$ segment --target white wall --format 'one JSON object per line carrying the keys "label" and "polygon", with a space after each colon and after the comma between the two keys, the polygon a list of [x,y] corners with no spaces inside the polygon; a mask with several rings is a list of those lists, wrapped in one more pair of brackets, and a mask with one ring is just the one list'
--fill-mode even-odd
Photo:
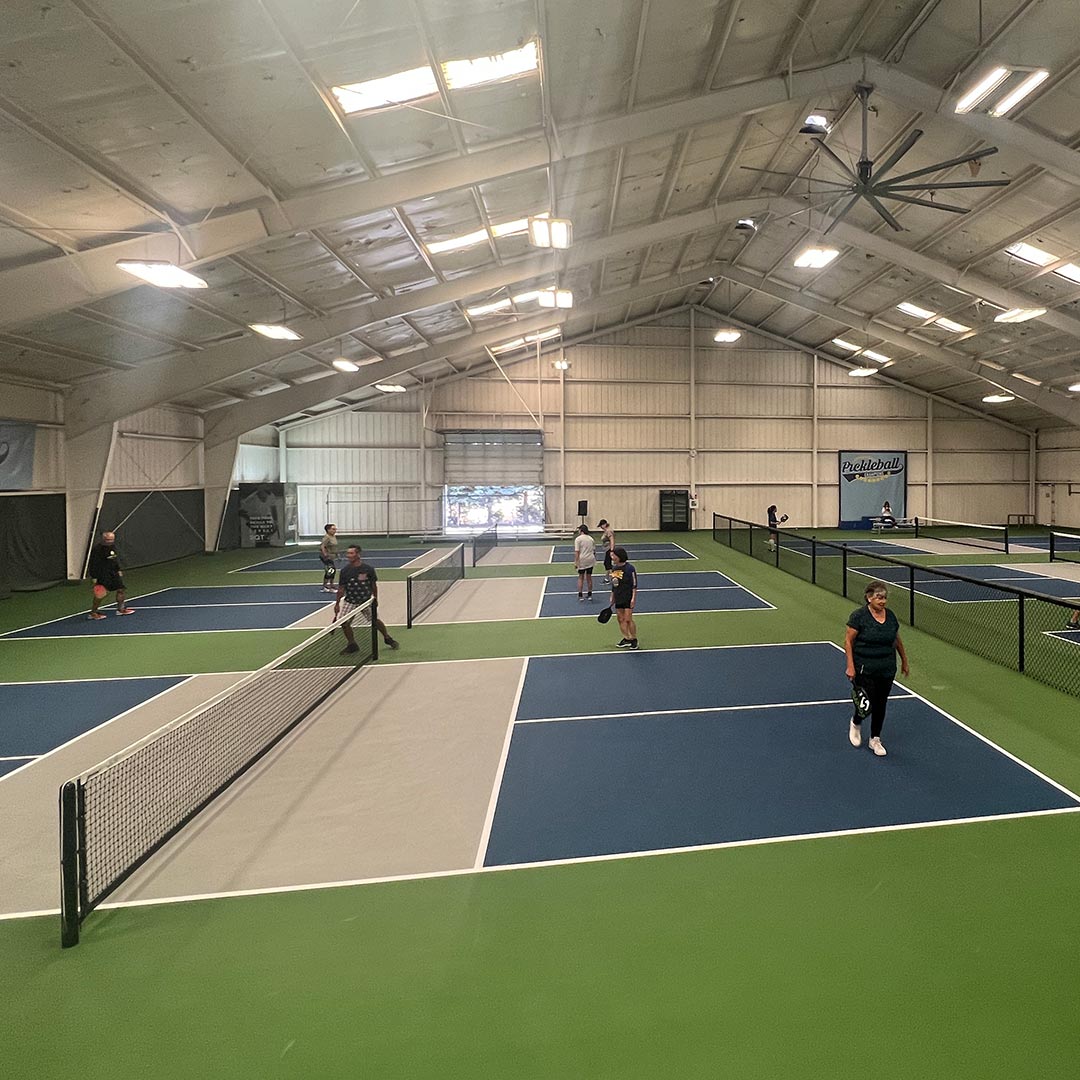
{"label": "white wall", "polygon": [[1038,441],[1037,493],[1036,500],[1039,522],[1075,529],[1080,528],[1080,430],[1072,428],[1041,430]]}
{"label": "white wall", "polygon": [[108,490],[146,490],[196,488],[203,486],[203,422],[200,415],[191,411],[157,407],[135,414],[119,422],[117,426],[117,438],[106,486]]}

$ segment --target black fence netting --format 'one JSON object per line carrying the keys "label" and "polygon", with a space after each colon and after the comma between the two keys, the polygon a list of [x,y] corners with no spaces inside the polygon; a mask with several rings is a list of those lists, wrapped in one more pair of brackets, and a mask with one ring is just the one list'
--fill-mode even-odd
{"label": "black fence netting", "polygon": [[0,596],[13,591],[34,591],[52,586],[65,580],[67,555],[65,495],[60,494],[14,495],[0,498]]}
{"label": "black fence netting", "polygon": [[117,552],[123,567],[138,567],[164,562],[202,552],[204,548],[204,493],[202,489],[179,489],[150,491],[110,491],[105,494],[98,520],[97,536],[106,530],[115,532]]}
{"label": "black fence netting", "polygon": [[821,539],[713,513],[713,540],[850,600],[853,607],[863,603],[866,586],[874,579],[887,583],[890,607],[902,622],[1067,693],[1080,696],[1080,624],[1071,622],[1080,608],[1080,580],[1076,589],[1077,599],[1040,594],[1037,578],[1024,588],[993,579],[1007,574],[989,563],[976,577],[951,571],[947,566],[927,566],[893,556],[874,555],[866,544]]}

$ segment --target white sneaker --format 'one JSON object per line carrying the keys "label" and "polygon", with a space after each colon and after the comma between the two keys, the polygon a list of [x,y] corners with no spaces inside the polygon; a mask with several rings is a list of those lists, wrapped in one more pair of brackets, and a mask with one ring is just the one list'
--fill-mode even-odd
{"label": "white sneaker", "polygon": [[860,747],[862,742],[861,728],[852,721],[849,725],[849,741],[853,747]]}
{"label": "white sneaker", "polygon": [[881,741],[881,739],[877,737],[872,737],[869,741],[868,745],[875,755],[881,757],[886,756],[887,752]]}

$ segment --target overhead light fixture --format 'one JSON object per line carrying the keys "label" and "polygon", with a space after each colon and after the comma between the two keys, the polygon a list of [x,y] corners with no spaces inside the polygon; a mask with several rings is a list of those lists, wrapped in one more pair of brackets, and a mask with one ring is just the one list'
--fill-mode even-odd
{"label": "overhead light fixture", "polygon": [[116,267],[150,284],[163,288],[203,289],[208,287],[206,280],[185,270],[172,262],[159,260],[117,260]]}
{"label": "overhead light fixture", "polygon": [[989,115],[993,117],[1000,117],[1004,116],[1029,95],[1049,77],[1049,71],[1040,69],[1031,73],[1019,84],[996,103],[989,111]]}
{"label": "overhead light fixture", "polygon": [[338,357],[332,361],[332,366],[339,371],[345,373],[352,373],[359,370],[359,365],[350,359],[343,357]]}
{"label": "overhead light fixture", "polygon": [[983,396],[982,401],[986,403],[994,404],[1011,402],[1015,400],[1015,396],[1007,393],[1000,393]]}
{"label": "overhead light fixture", "polygon": [[848,375],[854,377],[865,377],[873,375],[877,373],[879,369],[875,368],[854,368],[849,370]]}
{"label": "overhead light fixture", "polygon": [[1042,386],[1042,381],[1018,372],[1011,373],[1011,377],[1024,382],[1030,385],[1038,386]]}
{"label": "overhead light fixture", "polygon": [[869,349],[864,349],[860,355],[864,356],[868,358],[883,364],[891,363],[891,358],[885,355]]}
{"label": "overhead light fixture", "polygon": [[1043,307],[1036,307],[1034,308],[1014,308],[1003,312],[996,316],[994,320],[997,323],[1021,323],[1041,316],[1047,313],[1047,309]]}
{"label": "overhead light fixture", "polygon": [[552,217],[546,214],[528,217],[529,243],[533,246],[541,248],[566,249],[572,245],[572,223],[569,219]]}
{"label": "overhead light fixture", "polygon": [[571,290],[552,287],[540,291],[537,298],[541,308],[551,308],[568,309],[573,307],[573,294]]}
{"label": "overhead light fixture", "polygon": [[282,324],[248,323],[250,329],[264,337],[274,340],[302,340],[302,336],[287,326]]}
{"label": "overhead light fixture", "polygon": [[1040,267],[1044,267],[1057,260],[1055,256],[1044,250],[1025,242],[1017,242],[1006,247],[1005,251],[1021,260]]}
{"label": "overhead light fixture", "polygon": [[1068,386],[1067,389],[1070,392],[1080,392],[1080,382],[1077,382]]}
{"label": "overhead light fixture", "polygon": [[832,343],[843,349],[856,352],[861,350],[861,346],[858,345],[839,338],[832,339]]}
{"label": "overhead light fixture", "polygon": [[828,134],[830,130],[830,126],[826,117],[819,114],[810,114],[805,119],[799,130],[803,134],[824,135]]}
{"label": "overhead light fixture", "polygon": [[342,110],[347,115],[384,109],[439,95],[438,84],[431,66],[423,66],[383,77],[356,83],[332,86],[331,91]]}
{"label": "overhead light fixture", "polygon": [[961,114],[969,112],[1007,79],[1010,74],[1010,69],[1006,67],[995,67],[981,79],[966,93],[958,100],[954,108],[955,113]]}
{"label": "overhead light fixture", "polygon": [[472,59],[446,61],[441,65],[448,89],[457,90],[508,80],[530,74],[538,70],[539,58],[536,40],[531,40],[521,47],[504,53]]}
{"label": "overhead light fixture", "polygon": [[569,370],[571,366],[571,362],[564,359],[554,360],[552,365],[554,369],[561,371],[565,371]]}
{"label": "overhead light fixture", "polygon": [[505,298],[500,300],[485,304],[477,305],[465,308],[466,314],[471,317],[478,317],[494,313],[508,309],[512,303],[511,299]]}
{"label": "overhead light fixture", "polygon": [[904,302],[897,305],[898,310],[904,313],[924,320],[933,318],[935,313],[919,307],[914,304],[908,302]]}
{"label": "overhead light fixture", "polygon": [[824,268],[840,254],[837,249],[818,247],[808,247],[795,257],[793,265],[799,268],[810,268],[817,269]]}
{"label": "overhead light fixture", "polygon": [[733,328],[722,328],[715,333],[713,340],[719,343],[732,343],[740,339],[742,335],[740,330]]}
{"label": "overhead light fixture", "polygon": [[403,393],[407,392],[406,387],[396,384],[387,384],[379,383],[374,385],[376,389],[384,393]]}
{"label": "overhead light fixture", "polygon": [[994,361],[984,359],[977,362],[981,365],[979,366],[984,366],[993,370],[1003,372],[1007,370],[1003,365]]}
{"label": "overhead light fixture", "polygon": [[753,218],[740,218],[736,223],[735,228],[736,230],[745,231],[756,231],[757,225]]}
{"label": "overhead light fixture", "polygon": [[952,333],[962,333],[970,331],[971,327],[959,323],[944,317],[940,317],[935,320],[935,324]]}

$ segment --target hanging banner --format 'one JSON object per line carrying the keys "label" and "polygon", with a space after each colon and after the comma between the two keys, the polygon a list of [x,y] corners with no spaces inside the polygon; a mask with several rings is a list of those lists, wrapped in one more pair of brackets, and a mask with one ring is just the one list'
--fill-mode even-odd
{"label": "hanging banner", "polygon": [[8,491],[29,490],[33,485],[33,469],[35,452],[36,428],[34,424],[0,422],[0,490]]}
{"label": "hanging banner", "polygon": [[270,483],[241,483],[239,487],[238,508],[241,547],[281,547],[298,541],[297,500],[296,484]]}
{"label": "hanging banner", "polygon": [[839,527],[844,528],[869,528],[871,518],[882,516],[883,504],[889,502],[893,517],[900,519],[907,516],[906,501],[907,451],[839,451]]}

